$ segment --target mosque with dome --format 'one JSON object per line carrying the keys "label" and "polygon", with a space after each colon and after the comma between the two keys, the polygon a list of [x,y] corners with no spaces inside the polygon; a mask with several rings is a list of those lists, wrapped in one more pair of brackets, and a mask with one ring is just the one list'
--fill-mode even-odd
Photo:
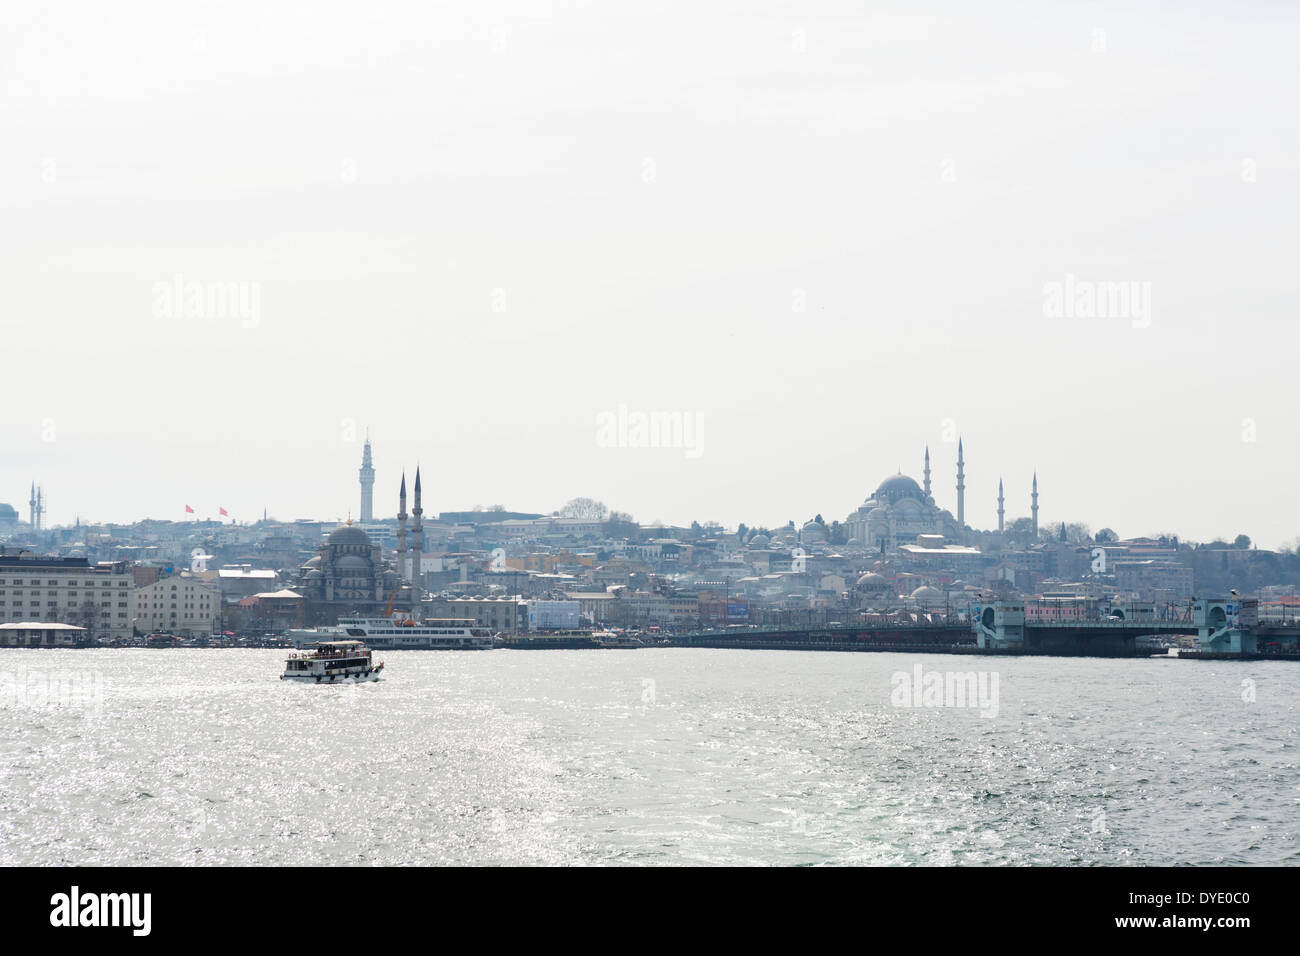
{"label": "mosque with dome", "polygon": [[[312,558],[299,569],[295,590],[326,620],[336,620],[339,616],[364,615],[381,616],[392,597],[400,607],[417,601],[421,593],[419,587],[406,581],[400,573],[385,561],[382,548],[374,544],[367,533],[350,519],[334,529]],[[412,583],[420,580],[420,554],[423,548],[423,536],[420,475],[417,467],[414,492],[412,548]],[[406,538],[406,480],[403,474],[400,492],[398,565],[403,567],[407,555]],[[365,455],[369,460],[369,441]]]}
{"label": "mosque with dome", "polygon": [[374,545],[366,532],[350,520],[331,532],[314,557],[300,568],[296,589],[307,601],[325,608],[350,613],[382,612],[391,592],[401,584],[397,572],[389,567],[379,546]]}
{"label": "mosque with dome", "polygon": [[924,462],[924,486],[900,472],[883,480],[869,498],[845,520],[846,534],[850,541],[868,550],[893,551],[902,545],[915,543],[919,535],[942,535],[948,542],[961,544],[965,538],[964,503],[964,452],[959,439],[957,463],[957,515],[938,507],[931,493],[930,457],[927,445]]}

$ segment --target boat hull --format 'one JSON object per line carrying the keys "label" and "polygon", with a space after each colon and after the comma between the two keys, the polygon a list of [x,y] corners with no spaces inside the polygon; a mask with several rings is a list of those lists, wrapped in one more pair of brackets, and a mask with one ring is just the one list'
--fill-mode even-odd
{"label": "boat hull", "polygon": [[295,682],[313,684],[350,684],[379,681],[381,668],[365,672],[361,672],[353,674],[326,674],[320,675],[304,674],[298,675],[281,674],[281,680]]}

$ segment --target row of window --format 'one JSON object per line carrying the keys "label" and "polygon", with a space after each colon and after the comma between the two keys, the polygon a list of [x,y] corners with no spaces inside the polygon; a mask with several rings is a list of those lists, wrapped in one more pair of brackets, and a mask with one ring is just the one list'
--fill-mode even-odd
{"label": "row of window", "polygon": [[[33,591],[27,594],[21,591],[15,591],[12,596],[16,599],[29,598],[38,598],[42,596],[40,591]],[[198,603],[190,602],[183,602],[183,606],[187,608],[198,607],[206,608],[210,606],[206,600]],[[56,597],[60,596],[58,591],[46,591],[45,597]],[[78,592],[69,592],[62,597],[69,598],[79,598]],[[0,592],[0,605],[4,604],[8,592]],[[89,600],[94,598],[96,592],[87,592],[85,598]],[[154,608],[163,607],[162,602],[152,604]],[[123,601],[117,605],[123,607],[127,606],[127,602]],[[178,606],[174,601],[170,606],[174,608]],[[20,599],[14,603],[21,603]],[[150,605],[141,605],[147,607]]]}
{"label": "row of window", "polygon": [[[55,579],[45,581],[45,586],[54,586],[77,587],[82,585],[77,581],[62,581]],[[93,587],[97,584],[102,587],[113,587],[113,582],[105,580],[97,582],[93,581],[87,581],[84,586]],[[120,588],[128,587],[129,582],[125,580],[118,580],[115,585]],[[41,586],[41,579],[31,579],[27,584],[33,586]],[[16,586],[21,586],[25,583],[23,579],[14,579],[11,583]],[[5,586],[8,582],[0,577],[0,586]]]}
{"label": "row of window", "polygon": [[[12,617],[20,619],[26,616],[30,616],[30,611],[14,610],[7,613]],[[128,612],[120,611],[115,615],[119,618],[125,618],[129,617]],[[100,616],[103,618],[107,618],[111,616],[111,611],[103,611]],[[53,612],[48,612],[47,617],[52,620],[59,616]],[[0,617],[4,616],[6,612],[0,609]],[[35,609],[39,610],[39,606]]]}
{"label": "row of window", "polygon": [[[80,596],[78,591],[72,591],[62,592],[55,590],[45,591],[45,595],[49,597],[63,596],[69,598],[76,598]],[[40,590],[33,590],[28,594],[21,590],[15,590],[11,596],[20,598],[25,596],[36,597],[42,596]],[[85,597],[89,599],[95,597],[97,594],[106,597],[110,597],[114,596],[107,592],[87,590]],[[7,591],[0,591],[0,596],[5,596],[10,593]],[[119,592],[117,596],[125,596]]]}
{"label": "row of window", "polygon": [[[46,601],[47,607],[59,607],[61,602],[53,601]],[[107,608],[112,606],[112,601],[105,601],[100,603],[100,607]],[[34,607],[39,607],[41,602],[38,600],[31,600],[27,603]],[[129,602],[125,601],[121,601],[116,604],[120,608],[124,608],[129,606]],[[21,600],[13,600],[12,605],[18,607],[23,606],[24,602]],[[0,599],[0,606],[5,606],[7,602],[5,599]],[[70,608],[70,610],[75,610],[75,608]]]}

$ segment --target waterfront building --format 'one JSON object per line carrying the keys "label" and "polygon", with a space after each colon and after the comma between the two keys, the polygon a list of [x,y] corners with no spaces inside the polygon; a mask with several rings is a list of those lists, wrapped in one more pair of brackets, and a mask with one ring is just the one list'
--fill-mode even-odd
{"label": "waterfront building", "polygon": [[85,628],[90,637],[98,639],[122,639],[132,637],[134,581],[132,570],[126,562],[104,562],[92,565],[85,557],[59,557],[22,552],[0,556],[0,622],[26,622],[65,623]]}
{"label": "waterfront building", "polygon": [[580,625],[580,610],[578,601],[564,600],[528,600],[528,630],[532,631],[560,629],[565,630],[577,629]]}
{"label": "waterfront building", "polygon": [[61,623],[27,621],[0,623],[0,647],[75,647],[85,643],[87,632],[83,627]]}
{"label": "waterfront building", "polygon": [[529,610],[528,603],[517,597],[436,597],[421,603],[421,619],[458,619],[471,621],[477,626],[508,633],[520,632],[528,630]]}
{"label": "waterfront building", "polygon": [[257,626],[272,631],[289,629],[301,627],[303,622],[304,601],[301,595],[290,589],[282,589],[277,591],[260,593],[239,601],[239,606],[248,612]]}
{"label": "waterfront building", "polygon": [[219,629],[222,591],[219,585],[197,578],[187,572],[181,574],[162,578],[136,589],[134,611],[135,626],[144,633],[165,633],[193,637],[210,635]]}
{"label": "waterfront building", "polygon": [[[255,568],[248,565],[222,567],[216,571],[215,578],[219,586],[224,602],[233,604],[253,594],[269,590],[278,582],[278,573],[272,569]],[[212,577],[211,571],[201,573],[201,577]]]}

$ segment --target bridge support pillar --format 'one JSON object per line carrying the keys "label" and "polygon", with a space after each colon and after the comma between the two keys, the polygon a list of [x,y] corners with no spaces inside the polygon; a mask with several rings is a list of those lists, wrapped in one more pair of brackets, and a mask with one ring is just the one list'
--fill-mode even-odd
{"label": "bridge support pillar", "polygon": [[1025,614],[1024,605],[1019,603],[998,601],[991,605],[973,607],[971,617],[976,634],[978,646],[982,649],[1003,649],[1018,650],[1024,648],[1025,623]]}
{"label": "bridge support pillar", "polygon": [[1226,599],[1199,599],[1194,604],[1194,620],[1198,628],[1198,640],[1202,649],[1218,653],[1236,654],[1257,652],[1257,640],[1255,634],[1238,626],[1237,616],[1238,606],[1236,602]]}

